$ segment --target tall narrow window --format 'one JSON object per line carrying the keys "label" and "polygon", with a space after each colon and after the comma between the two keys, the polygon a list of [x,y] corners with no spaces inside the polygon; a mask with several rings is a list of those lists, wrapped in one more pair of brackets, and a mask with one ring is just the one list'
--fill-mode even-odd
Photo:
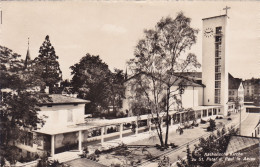
{"label": "tall narrow window", "polygon": [[216,104],[220,104],[221,90],[221,54],[222,38],[222,27],[216,27],[215,42],[215,93],[214,91],[215,96],[214,101]]}
{"label": "tall narrow window", "polygon": [[222,27],[216,27],[216,34],[221,34],[222,32]]}

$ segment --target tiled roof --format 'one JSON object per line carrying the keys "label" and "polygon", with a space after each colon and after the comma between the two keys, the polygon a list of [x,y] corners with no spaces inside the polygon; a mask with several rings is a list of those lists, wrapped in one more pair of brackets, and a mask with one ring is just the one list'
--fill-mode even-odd
{"label": "tiled roof", "polygon": [[[195,79],[194,81],[193,74],[195,78],[199,78],[201,75],[201,73],[199,72],[189,72],[191,73],[183,72],[185,73],[181,73],[183,74],[179,76],[180,73],[176,73],[176,78],[179,77],[179,78],[175,83],[174,85],[177,86],[180,82],[184,82],[182,83],[186,86],[188,86],[200,87],[204,87],[206,86],[202,84],[197,82]],[[128,81],[133,79],[141,75],[150,75],[143,72],[139,72],[141,73],[138,73],[128,78],[127,78],[125,82],[129,82]],[[175,80],[175,78],[171,78],[174,80]],[[190,77],[189,74],[192,74]]]}
{"label": "tiled roof", "polygon": [[77,98],[72,97],[59,94],[52,94],[48,96],[52,98],[51,99],[52,101],[44,103],[43,102],[43,106],[45,104],[76,104],[74,103],[78,104],[82,104],[89,103],[90,101]]}
{"label": "tiled roof", "polygon": [[229,72],[228,78],[229,80],[228,81],[229,89],[238,89],[242,81],[242,79],[238,78],[234,78]]}

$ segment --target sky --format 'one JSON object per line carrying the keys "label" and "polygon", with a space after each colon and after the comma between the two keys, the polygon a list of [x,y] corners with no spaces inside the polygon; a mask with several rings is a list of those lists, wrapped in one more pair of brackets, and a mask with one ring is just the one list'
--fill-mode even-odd
{"label": "sky", "polygon": [[183,11],[184,15],[192,19],[191,26],[200,30],[197,37],[197,43],[193,46],[189,52],[195,53],[201,63],[202,61],[202,18],[205,18],[225,14],[223,9],[226,5],[232,8],[228,11],[229,21],[229,29],[230,39],[229,48],[230,52],[228,65],[230,73],[235,77],[246,79],[254,77],[260,79],[260,3],[255,1],[210,1],[202,1],[198,2],[192,1],[133,1],[129,2],[115,1],[93,1],[89,2],[77,1],[24,1],[20,2],[16,1],[2,1],[0,6],[2,11],[2,22],[0,30],[0,39],[1,45],[11,49],[25,58],[28,46],[28,36],[30,39],[30,52],[32,60],[38,56],[40,47],[44,40],[46,35],[50,35],[50,40],[59,58],[60,67],[63,73],[63,79],[72,79],[71,72],[69,67],[79,62],[82,57],[89,53],[92,55],[99,55],[102,60],[107,64],[112,71],[115,68],[125,70],[127,61],[135,56],[133,54],[137,43],[143,36],[144,29],[154,28],[155,24],[163,17],[170,16],[174,18],[178,12]]}

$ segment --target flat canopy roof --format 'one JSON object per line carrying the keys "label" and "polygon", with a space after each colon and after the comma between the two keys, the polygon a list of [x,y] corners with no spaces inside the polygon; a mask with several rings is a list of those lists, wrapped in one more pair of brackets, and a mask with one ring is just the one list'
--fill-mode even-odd
{"label": "flat canopy roof", "polygon": [[[44,128],[44,127],[38,130],[35,130],[35,132],[45,134],[52,135],[66,133],[72,132],[76,132],[82,130],[88,130],[96,128],[100,128],[106,126],[110,126],[117,125],[123,123],[129,123],[137,120],[137,116],[134,116],[130,117],[121,118],[113,119],[109,119],[111,120],[105,119],[101,119],[80,124],[73,125],[64,127],[65,126],[60,127],[50,128]],[[223,106],[198,106],[192,108],[196,111],[205,109],[216,108],[220,108]],[[142,115],[140,116],[140,120],[144,120],[152,116],[149,114],[145,114],[147,115]],[[181,113],[183,112],[171,111],[168,113],[171,115],[175,113]],[[160,116],[165,116],[166,113],[161,113]]]}

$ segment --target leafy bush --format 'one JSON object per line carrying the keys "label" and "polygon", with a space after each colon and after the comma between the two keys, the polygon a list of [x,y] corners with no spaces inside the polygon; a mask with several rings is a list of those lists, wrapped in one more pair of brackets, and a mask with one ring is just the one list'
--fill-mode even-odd
{"label": "leafy bush", "polygon": [[88,147],[87,147],[83,149],[83,152],[87,154],[89,153]]}
{"label": "leafy bush", "polygon": [[214,131],[216,129],[216,125],[215,120],[210,119],[209,122],[210,124],[208,128],[207,126],[207,131]]}
{"label": "leafy bush", "polygon": [[101,154],[101,151],[97,149],[95,151],[96,156],[97,155]]}
{"label": "leafy bush", "polygon": [[158,167],[167,167],[171,166],[171,163],[169,157],[165,156],[164,156],[162,160],[160,160],[159,164],[158,162]]}

